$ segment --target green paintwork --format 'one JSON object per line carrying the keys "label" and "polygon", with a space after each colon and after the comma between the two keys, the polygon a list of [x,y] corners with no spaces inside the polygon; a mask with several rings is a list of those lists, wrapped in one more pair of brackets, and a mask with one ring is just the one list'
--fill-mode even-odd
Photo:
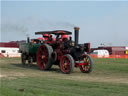
{"label": "green paintwork", "polygon": [[35,54],[36,55],[38,49],[41,44],[36,44],[26,43],[22,43],[24,44],[20,44],[19,48],[20,52],[30,54]]}
{"label": "green paintwork", "polygon": [[36,54],[38,49],[41,44],[31,44],[33,45],[29,46],[29,52],[33,54]]}

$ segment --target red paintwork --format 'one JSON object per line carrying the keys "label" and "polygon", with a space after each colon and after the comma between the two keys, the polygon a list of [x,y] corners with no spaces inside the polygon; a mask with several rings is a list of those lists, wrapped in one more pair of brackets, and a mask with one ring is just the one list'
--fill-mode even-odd
{"label": "red paintwork", "polygon": [[0,43],[0,47],[8,47],[15,48],[19,48],[19,45],[16,43]]}
{"label": "red paintwork", "polygon": [[84,64],[82,63],[83,64],[79,63],[79,67],[82,73],[83,72],[88,72],[90,64],[89,59],[88,61],[89,58],[85,56],[83,56],[82,61],[84,61]]}
{"label": "red paintwork", "polygon": [[88,62],[84,62],[86,63],[75,63],[75,64],[80,66],[84,65],[88,65]]}
{"label": "red paintwork", "polygon": [[63,72],[66,73],[70,71],[70,63],[69,59],[65,56],[63,56],[60,61],[60,66]]}
{"label": "red paintwork", "polygon": [[49,37],[49,34],[43,34],[44,37]]}
{"label": "red paintwork", "polygon": [[45,42],[49,37],[44,37]]}
{"label": "red paintwork", "polygon": [[[48,63],[48,54],[47,50],[45,46],[40,46],[40,47],[37,53],[37,63],[41,70],[43,70],[44,69],[46,64]],[[41,51],[44,50],[46,51]],[[42,61],[43,61],[43,62],[42,63]]]}
{"label": "red paintwork", "polygon": [[66,38],[69,39],[69,36],[67,35],[61,35],[61,38],[62,40]]}

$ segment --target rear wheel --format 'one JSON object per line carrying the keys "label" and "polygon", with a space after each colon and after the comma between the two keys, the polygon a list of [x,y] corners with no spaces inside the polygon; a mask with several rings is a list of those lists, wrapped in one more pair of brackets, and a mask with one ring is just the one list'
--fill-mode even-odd
{"label": "rear wheel", "polygon": [[50,45],[46,44],[43,45],[42,44],[38,50],[37,55],[37,63],[41,70],[47,70],[51,68],[52,64],[52,59],[51,55],[53,51],[52,47]]}
{"label": "rear wheel", "polygon": [[81,71],[81,72],[86,73],[90,73],[92,70],[93,66],[93,62],[90,56],[86,54],[83,56],[82,56],[81,60],[84,64],[79,66],[79,67]]}
{"label": "rear wheel", "polygon": [[62,57],[60,61],[60,68],[62,72],[66,74],[71,74],[69,73],[73,72],[74,66],[74,60],[72,56],[69,54],[67,54],[63,56]]}

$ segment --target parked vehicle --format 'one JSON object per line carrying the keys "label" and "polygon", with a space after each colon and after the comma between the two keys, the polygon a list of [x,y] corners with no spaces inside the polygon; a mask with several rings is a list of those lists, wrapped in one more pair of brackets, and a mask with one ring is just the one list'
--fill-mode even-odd
{"label": "parked vehicle", "polygon": [[109,53],[108,50],[101,49],[99,50],[93,50],[93,52],[91,54],[97,55],[97,57],[109,57]]}

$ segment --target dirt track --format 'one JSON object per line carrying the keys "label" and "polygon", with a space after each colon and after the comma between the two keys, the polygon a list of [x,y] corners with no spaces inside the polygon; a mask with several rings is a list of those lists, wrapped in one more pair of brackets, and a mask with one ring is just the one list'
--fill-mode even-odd
{"label": "dirt track", "polygon": [[[107,66],[108,68],[108,64],[107,64],[102,67],[103,64],[101,62],[100,66],[98,65],[101,68],[99,69],[95,68],[92,73],[88,74],[84,73],[81,73],[80,70],[75,68],[73,73],[71,74],[65,74],[61,73],[59,67],[57,66],[53,66],[51,70],[52,71],[42,71],[38,68],[36,64],[31,66],[32,67],[24,66],[21,64],[20,63],[20,58],[16,59],[6,59],[1,60],[2,64],[0,64],[1,66],[0,79],[14,79],[18,78],[35,77],[40,77],[44,78],[46,77],[51,78],[64,79],[80,81],[86,81],[95,82],[99,82],[116,83],[121,83],[128,84],[128,76],[127,69],[126,69],[128,65],[123,61],[120,62],[124,62],[121,64],[119,63],[120,61],[114,61],[116,64],[116,65],[119,64],[115,68],[119,66],[121,66],[118,68],[125,68],[121,70],[123,71],[119,70],[121,69],[116,69],[116,71],[113,71],[113,67],[111,68],[111,63],[110,66],[109,67],[112,69],[112,70],[105,69]],[[109,63],[114,62],[113,61],[109,62]],[[125,70],[127,71],[124,71]]]}
{"label": "dirt track", "polygon": [[28,73],[22,72],[24,73],[18,72],[8,72],[10,73],[6,72],[3,72],[0,76],[0,78],[7,79],[15,79],[21,77],[19,78],[30,77],[40,77],[40,76],[45,78],[46,77],[51,78],[66,79],[70,80],[83,81],[97,82],[101,82],[116,83],[121,83],[128,84],[128,80],[127,76],[126,78],[119,77],[121,78],[114,76],[116,77],[111,76],[107,77],[103,76],[95,76],[87,74],[81,73],[73,73],[69,75],[61,73],[54,73],[50,71],[51,72],[47,72],[39,71],[35,73],[36,72],[29,72],[28,70]]}

